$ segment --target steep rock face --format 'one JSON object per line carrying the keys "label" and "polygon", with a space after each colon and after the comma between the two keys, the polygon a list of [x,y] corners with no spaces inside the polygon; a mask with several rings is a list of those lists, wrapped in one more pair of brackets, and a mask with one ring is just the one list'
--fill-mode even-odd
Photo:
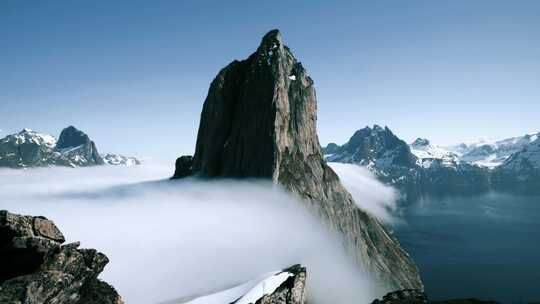
{"label": "steep rock face", "polygon": [[210,177],[256,177],[269,178],[301,197],[337,231],[342,234],[347,247],[356,260],[380,278],[390,289],[407,288],[421,288],[422,284],[415,264],[398,243],[381,224],[356,206],[350,194],[344,189],[335,173],[325,164],[316,132],[316,97],[312,79],[283,43],[281,35],[277,30],[273,30],[264,37],[257,51],[244,61],[235,61],[220,71],[211,84],[202,112],[192,170],[195,175]]}
{"label": "steep rock face", "polygon": [[88,135],[72,126],[69,126],[61,131],[61,133],[56,146],[57,149],[62,149],[71,147],[75,147],[86,144],[90,143],[90,139]]}
{"label": "steep rock face", "polygon": [[193,174],[193,157],[189,155],[185,155],[178,158],[175,163],[175,168],[174,177],[177,178],[185,177],[190,176]]}
{"label": "steep rock face", "polygon": [[102,165],[104,162],[97,150],[95,143],[91,141],[88,135],[72,126],[63,129],[56,145],[55,150],[61,153],[70,160],[70,162],[76,166],[89,165]]}
{"label": "steep rock face", "polygon": [[108,262],[107,257],[93,249],[78,249],[79,243],[62,244],[65,240],[63,235],[53,222],[43,217],[22,216],[10,213],[5,210],[0,210],[0,219],[0,270],[0,303],[19,303],[34,304],[49,303],[88,304],[93,303],[104,304],[108,303],[115,304],[123,303],[121,298],[111,286],[96,278]]}

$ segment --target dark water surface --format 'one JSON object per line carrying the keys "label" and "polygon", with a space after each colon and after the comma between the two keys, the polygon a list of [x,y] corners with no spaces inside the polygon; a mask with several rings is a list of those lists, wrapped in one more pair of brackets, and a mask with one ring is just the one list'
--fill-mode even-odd
{"label": "dark water surface", "polygon": [[438,299],[473,297],[496,300],[505,303],[540,302],[540,196],[518,196],[505,194],[491,193],[480,196],[424,199],[408,207],[405,212],[404,217],[407,223],[396,228],[396,233],[401,243],[413,257],[420,269],[429,298]]}

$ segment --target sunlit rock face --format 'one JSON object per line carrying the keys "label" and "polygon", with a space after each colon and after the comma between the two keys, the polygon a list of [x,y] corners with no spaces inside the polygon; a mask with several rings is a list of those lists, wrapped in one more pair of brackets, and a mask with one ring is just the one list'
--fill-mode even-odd
{"label": "sunlit rock face", "polygon": [[347,248],[361,267],[367,268],[390,289],[409,288],[421,288],[422,284],[415,264],[398,243],[379,222],[358,208],[350,195],[341,184],[336,174],[325,163],[316,132],[317,104],[313,82],[301,63],[296,60],[289,48],[285,46],[278,30],[273,30],[266,34],[256,52],[243,61],[235,61],[220,71],[212,82],[202,110],[195,155],[191,169],[193,174],[206,177],[257,177],[270,179],[303,198],[334,230],[342,234]]}
{"label": "sunlit rock face", "polygon": [[113,287],[97,278],[108,262],[107,256],[93,249],[78,249],[79,243],[73,243],[62,245],[65,240],[63,235],[53,222],[43,217],[24,216],[10,213],[5,210],[0,210],[0,266],[0,303],[23,303],[32,304],[49,303],[88,304],[93,303],[122,304],[122,300]]}

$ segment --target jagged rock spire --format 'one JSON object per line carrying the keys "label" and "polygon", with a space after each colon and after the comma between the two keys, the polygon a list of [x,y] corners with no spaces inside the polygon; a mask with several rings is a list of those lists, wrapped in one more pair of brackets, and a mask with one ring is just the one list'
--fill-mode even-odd
{"label": "jagged rock spire", "polygon": [[212,82],[202,110],[195,154],[191,168],[193,174],[208,177],[258,177],[267,178],[298,195],[336,231],[342,234],[347,247],[356,261],[369,269],[385,283],[389,289],[418,288],[422,286],[416,266],[395,240],[379,222],[357,207],[351,196],[341,184],[338,177],[324,161],[316,130],[317,108],[316,95],[312,80],[284,43],[278,30],[273,30],[264,36],[256,52],[243,61],[235,61],[223,68]]}

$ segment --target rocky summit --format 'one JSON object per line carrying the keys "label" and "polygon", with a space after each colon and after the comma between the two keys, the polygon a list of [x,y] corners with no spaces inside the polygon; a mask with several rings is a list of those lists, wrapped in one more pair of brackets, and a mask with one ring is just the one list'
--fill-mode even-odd
{"label": "rocky summit", "polygon": [[392,133],[389,128],[376,125],[372,128],[366,127],[355,132],[348,142],[341,146],[331,143],[323,149],[327,162],[351,163],[366,167],[374,173],[381,182],[397,187],[411,201],[425,195],[435,196],[442,195],[483,193],[490,190],[505,191],[538,193],[540,188],[540,139],[536,133],[496,141],[465,144],[447,147],[433,146],[428,139],[418,138],[409,145]]}
{"label": "rocky summit", "polygon": [[300,197],[336,231],[341,234],[350,253],[361,266],[368,269],[386,285],[389,290],[405,288],[423,288],[417,268],[412,260],[386,228],[375,219],[357,207],[351,195],[345,190],[336,174],[325,162],[316,132],[317,104],[314,83],[300,62],[296,60],[291,51],[283,42],[282,36],[278,30],[272,30],[264,36],[258,49],[244,61],[234,61],[220,71],[211,84],[202,111],[195,152],[191,166],[183,161],[176,162],[184,168],[177,168],[177,172],[188,172],[188,167],[194,175],[204,177],[253,177],[268,178]]}
{"label": "rocky summit", "polygon": [[19,133],[8,135],[0,140],[0,167],[17,168],[24,168],[54,166],[83,167],[108,164],[109,165],[137,165],[141,162],[133,157],[128,157],[116,154],[108,154],[100,155],[95,143],[90,138],[87,134],[73,126],[70,126],[62,130],[58,140],[50,135],[36,132],[29,129],[24,129]]}
{"label": "rocky summit", "polygon": [[97,278],[108,262],[107,256],[93,249],[79,249],[79,243],[62,244],[66,241],[64,236],[53,222],[44,217],[24,216],[10,213],[1,209],[0,214],[0,287],[0,303],[21,303],[30,304],[53,303],[78,304],[120,304],[124,302],[113,287]]}

